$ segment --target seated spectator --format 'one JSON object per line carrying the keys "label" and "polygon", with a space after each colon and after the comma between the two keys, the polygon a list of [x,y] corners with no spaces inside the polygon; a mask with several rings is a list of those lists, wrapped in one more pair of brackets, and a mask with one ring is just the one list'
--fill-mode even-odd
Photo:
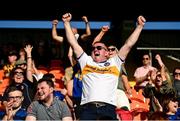
{"label": "seated spectator", "polygon": [[[53,93],[54,93],[54,96],[63,101],[67,93],[67,90],[66,89],[62,89],[58,90],[55,89]],[[56,86],[56,80],[54,75],[50,73],[46,73],[48,74],[44,74],[42,78],[45,79],[43,78],[48,79],[49,79],[53,81],[54,83],[55,88]]]}
{"label": "seated spectator", "polygon": [[163,111],[167,116],[170,121],[179,120],[180,120],[180,108],[178,106],[178,102],[177,98],[169,96],[166,96],[162,102],[162,109]]}
{"label": "seated spectator", "polygon": [[54,84],[52,80],[43,78],[38,81],[37,90],[37,92],[38,100],[32,102],[30,106],[29,106],[27,111],[28,113],[26,119],[26,121],[33,120],[53,120],[72,121],[71,113],[68,107],[65,102],[58,100],[60,99],[55,98],[53,93],[54,89]]}
{"label": "seated spectator", "polygon": [[16,87],[17,86],[10,86],[12,87],[8,88],[7,92],[8,96],[8,99],[6,107],[6,112],[4,116],[3,117],[3,121],[18,120],[25,120],[25,118],[27,114],[26,109],[25,110],[22,106],[22,103],[24,99],[23,93],[21,89]]}

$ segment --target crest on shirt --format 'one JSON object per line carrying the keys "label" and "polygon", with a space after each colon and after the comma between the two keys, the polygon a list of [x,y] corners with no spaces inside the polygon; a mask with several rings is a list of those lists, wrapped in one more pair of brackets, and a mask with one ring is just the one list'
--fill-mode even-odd
{"label": "crest on shirt", "polygon": [[104,63],[104,66],[109,66],[110,64],[111,63],[108,62]]}

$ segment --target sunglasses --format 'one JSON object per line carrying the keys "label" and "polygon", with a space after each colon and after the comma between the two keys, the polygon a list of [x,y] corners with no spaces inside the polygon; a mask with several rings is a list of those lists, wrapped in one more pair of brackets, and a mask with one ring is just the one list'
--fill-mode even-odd
{"label": "sunglasses", "polygon": [[115,51],[117,49],[115,48],[108,48],[108,51]]}
{"label": "sunglasses", "polygon": [[143,58],[143,60],[149,60],[149,58]]}
{"label": "sunglasses", "polygon": [[95,46],[97,47],[92,47],[92,50],[98,49],[96,50],[102,50],[102,49],[106,50],[106,48],[101,46]]}
{"label": "sunglasses", "polygon": [[23,75],[23,72],[20,72],[16,71],[15,70],[14,75]]}
{"label": "sunglasses", "polygon": [[176,72],[175,71],[174,75],[180,75],[180,73]]}

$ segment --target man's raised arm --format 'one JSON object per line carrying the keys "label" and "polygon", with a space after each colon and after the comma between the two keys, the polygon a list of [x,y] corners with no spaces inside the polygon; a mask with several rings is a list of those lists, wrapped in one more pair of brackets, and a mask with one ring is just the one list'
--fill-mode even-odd
{"label": "man's raised arm", "polygon": [[133,32],[126,41],[125,43],[121,48],[118,53],[119,57],[124,60],[125,60],[128,54],[133,46],[137,41],[143,28],[146,21],[144,17],[143,16],[139,16],[137,20],[137,24],[138,24]]}
{"label": "man's raised arm", "polygon": [[72,48],[77,58],[79,58],[82,53],[83,53],[83,49],[81,47],[78,43],[73,32],[71,28],[70,21],[72,19],[72,15],[69,13],[67,13],[63,15],[62,18],[63,23],[64,21],[64,26],[66,34],[67,40]]}

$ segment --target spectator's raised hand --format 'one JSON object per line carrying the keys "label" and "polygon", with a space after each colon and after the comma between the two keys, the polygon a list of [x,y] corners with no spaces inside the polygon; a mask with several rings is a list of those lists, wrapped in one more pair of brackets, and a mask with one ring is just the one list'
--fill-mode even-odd
{"label": "spectator's raised hand", "polygon": [[23,49],[26,51],[27,55],[31,54],[32,48],[34,48],[30,45],[25,45],[27,46]]}
{"label": "spectator's raised hand", "polygon": [[82,20],[86,23],[88,23],[88,20],[86,16],[82,16]]}
{"label": "spectator's raised hand", "polygon": [[70,22],[71,18],[72,20],[72,15],[69,13],[67,13],[63,15],[62,18],[63,22]]}
{"label": "spectator's raised hand", "polygon": [[155,58],[158,62],[161,67],[165,64],[163,63],[160,55],[158,54],[156,54]]}
{"label": "spectator's raised hand", "polygon": [[52,25],[57,25],[58,24],[58,20],[53,20],[52,23]]}
{"label": "spectator's raised hand", "polygon": [[109,30],[109,26],[107,25],[104,26],[100,29],[104,32],[107,32]]}
{"label": "spectator's raised hand", "polygon": [[143,16],[139,16],[137,19],[137,24],[143,26],[145,25],[146,20]]}

